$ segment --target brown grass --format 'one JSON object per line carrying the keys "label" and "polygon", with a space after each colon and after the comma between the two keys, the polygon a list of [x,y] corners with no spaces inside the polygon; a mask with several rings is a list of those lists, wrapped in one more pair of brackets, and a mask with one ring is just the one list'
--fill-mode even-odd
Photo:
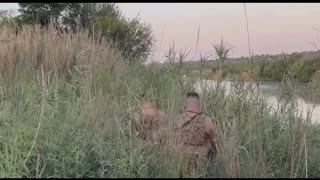
{"label": "brown grass", "polygon": [[122,65],[117,67],[123,67],[122,58],[119,52],[113,48],[110,44],[103,40],[99,43],[89,36],[88,32],[79,32],[78,34],[64,33],[59,33],[50,25],[47,31],[42,29],[38,26],[34,27],[25,25],[17,35],[11,28],[4,26],[0,26],[0,38],[1,42],[0,49],[0,72],[1,78],[14,75],[17,72],[23,71],[31,73],[35,71],[40,71],[41,64],[43,64],[45,73],[52,71],[62,75],[67,76],[72,71],[81,69],[85,69],[93,65],[100,64],[104,62],[110,65],[120,64]]}

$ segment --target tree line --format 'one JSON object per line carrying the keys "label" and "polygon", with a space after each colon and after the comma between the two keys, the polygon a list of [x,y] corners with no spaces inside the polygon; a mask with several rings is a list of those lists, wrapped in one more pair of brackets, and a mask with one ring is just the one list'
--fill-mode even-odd
{"label": "tree line", "polygon": [[1,24],[13,24],[19,27],[26,24],[33,25],[41,25],[41,27],[45,28],[52,24],[55,28],[61,32],[70,32],[75,33],[82,30],[88,30],[93,37],[101,38],[105,38],[116,45],[126,60],[130,62],[143,62],[150,55],[155,39],[150,25],[142,22],[139,17],[131,18],[125,17],[117,4],[113,3],[19,3],[19,8],[20,16],[1,18]]}

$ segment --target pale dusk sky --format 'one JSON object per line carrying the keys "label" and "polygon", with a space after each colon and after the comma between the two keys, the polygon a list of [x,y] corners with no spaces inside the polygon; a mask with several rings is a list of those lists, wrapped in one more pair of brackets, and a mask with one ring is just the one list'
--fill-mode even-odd
{"label": "pale dusk sky", "polygon": [[[139,15],[144,22],[150,23],[157,41],[155,45],[156,50],[153,60],[157,59],[160,51],[160,59],[163,59],[163,51],[167,50],[169,45],[174,41],[176,49],[182,49],[186,48],[192,50],[188,59],[193,58],[195,53],[197,33],[198,27],[200,23],[200,37],[198,49],[198,56],[200,52],[213,52],[211,43],[216,43],[220,41],[221,35],[228,42],[235,47],[231,57],[248,56],[248,48],[247,35],[243,3],[120,3],[119,5],[124,14],[128,17],[133,17]],[[315,48],[310,45],[310,42],[320,43],[317,39],[320,34],[313,27],[320,29],[320,3],[246,3],[247,14],[248,18],[251,47],[255,55],[262,54],[277,54],[283,51],[287,53],[316,50]],[[0,3],[0,9],[18,9],[18,3]],[[160,40],[163,33],[163,37],[160,50]]]}

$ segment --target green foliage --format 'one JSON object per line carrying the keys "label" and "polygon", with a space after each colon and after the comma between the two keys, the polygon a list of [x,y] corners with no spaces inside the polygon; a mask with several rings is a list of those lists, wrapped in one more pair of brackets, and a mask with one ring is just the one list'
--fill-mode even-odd
{"label": "green foliage", "polygon": [[[56,27],[60,28],[61,24],[71,28],[74,32],[80,29],[88,29],[92,33],[100,34],[102,36],[95,36],[98,37],[107,39],[117,45],[118,48],[124,57],[130,62],[134,61],[137,62],[143,62],[150,55],[154,39],[150,25],[144,23],[138,18],[128,19],[122,15],[118,5],[111,3],[19,3],[21,15],[20,18],[21,22],[29,24],[35,24],[39,23],[44,26],[47,26],[52,21]],[[60,17],[62,20],[62,24],[57,23]]]}
{"label": "green foliage", "polygon": [[[0,177],[27,177],[31,178],[52,177],[146,177],[150,178],[163,177],[179,177],[179,171],[185,164],[179,154],[171,151],[165,144],[155,145],[137,138],[132,131],[132,115],[139,106],[141,92],[150,97],[158,99],[162,111],[167,113],[169,124],[174,123],[182,108],[186,93],[192,89],[195,82],[189,75],[188,66],[171,64],[167,65],[153,65],[144,66],[138,63],[125,64],[111,47],[96,42],[85,33],[80,32],[77,37],[71,38],[71,34],[65,34],[58,39],[54,31],[23,28],[22,33],[16,36],[9,30],[3,29],[1,36],[13,37],[8,46],[1,46],[1,63],[9,62],[0,79]],[[320,134],[319,125],[305,122],[295,115],[294,103],[285,98],[279,104],[279,110],[272,110],[264,97],[252,96],[243,83],[235,82],[230,96],[226,96],[224,86],[207,90],[204,86],[200,86],[204,112],[216,120],[219,149],[217,156],[207,165],[203,164],[197,173],[199,177],[287,177],[320,177]],[[277,72],[289,74],[291,65],[289,61],[281,61]],[[226,64],[225,68],[235,73],[241,72],[246,68],[246,64],[238,66],[241,70],[232,68],[237,65]],[[46,71],[42,74],[38,72],[37,62],[47,62]],[[68,79],[61,76],[60,71],[67,70],[70,74]],[[275,63],[265,65],[268,69],[275,68]],[[283,94],[288,95],[291,88],[287,86]],[[309,66],[317,66],[315,62],[309,62]],[[320,79],[315,75],[314,80]],[[41,32],[41,36],[34,36]]]}
{"label": "green foliage", "polygon": [[111,41],[116,43],[118,47],[124,56],[128,61],[136,61],[141,62],[145,61],[151,52],[154,41],[153,35],[150,26],[142,23],[140,19],[136,18],[130,20],[123,17],[118,18],[110,16],[98,16],[94,24],[94,28],[95,32],[101,34],[101,36],[106,38]]}
{"label": "green foliage", "polygon": [[121,11],[118,5],[113,3],[96,3],[95,6],[96,6],[96,10],[97,16],[108,16],[116,18],[119,18],[121,15]]}
{"label": "green foliage", "polygon": [[318,72],[315,72],[312,78],[312,83],[311,81],[312,87],[316,96],[320,97],[320,70],[316,71]]}
{"label": "green foliage", "polygon": [[300,82],[310,82],[312,79],[313,74],[318,70],[320,69],[320,63],[319,59],[307,59],[291,60],[287,61],[283,59],[281,60],[277,60],[269,62],[268,62],[264,65],[260,67],[260,71],[263,71],[264,68],[264,72],[263,77],[261,73],[260,74],[260,78],[263,78],[269,80],[277,81],[281,81],[286,74],[290,73],[294,79],[295,79]]}
{"label": "green foliage", "polygon": [[[146,67],[139,64],[133,64],[119,74],[117,70],[108,66],[102,66],[98,65],[88,73],[81,75],[73,74],[71,81],[66,81],[57,77],[47,85],[48,97],[44,104],[43,120],[35,146],[26,163],[24,163],[34,138],[40,117],[43,87],[39,83],[40,76],[31,81],[26,81],[23,75],[13,86],[1,80],[0,105],[0,177],[138,177],[152,178],[159,177],[179,177],[179,170],[184,164],[179,155],[172,152],[164,145],[154,145],[136,138],[131,129],[130,117],[140,102],[139,95],[143,93],[158,99],[162,110],[168,114],[170,122],[174,122],[182,107],[186,91],[190,90],[194,82],[190,81],[185,82],[182,77],[186,69],[176,66],[161,67],[154,65]],[[308,159],[308,177],[319,177],[319,128],[315,125],[299,125],[298,119],[292,116],[287,116],[294,111],[276,111],[274,115],[270,114],[270,109],[265,100],[254,97],[246,99],[249,91],[238,85],[234,96],[225,96],[221,88],[207,91],[201,96],[205,106],[205,111],[209,116],[214,116],[219,128],[223,131],[219,137],[223,138],[222,151],[214,160],[210,161],[210,166],[202,166],[198,173],[199,177],[231,177],[232,167],[239,167],[239,177],[305,177],[306,172],[304,165]],[[304,156],[305,150],[299,147],[304,143],[303,132],[307,137],[307,160]],[[224,126],[225,122],[231,123],[231,126]]]}
{"label": "green foliage", "polygon": [[38,24],[38,23],[44,26],[46,26],[51,22],[57,24],[58,20],[58,19],[61,15],[61,14],[66,7],[66,3],[19,3],[20,8],[19,10],[21,14],[20,16],[23,23],[30,24]]}
{"label": "green foliage", "polygon": [[120,9],[119,8],[116,4],[112,3],[68,3],[65,10],[67,14],[62,17],[63,21],[63,24],[70,26],[73,30],[84,28],[84,29],[89,28],[90,28],[92,24],[98,16],[107,16],[116,18],[120,17],[121,13]]}
{"label": "green foliage", "polygon": [[71,29],[75,30],[78,28],[88,28],[91,21],[93,21],[95,17],[96,12],[95,4],[93,3],[68,3],[66,6],[66,15],[62,17],[63,23],[63,24],[67,25],[72,28]]}
{"label": "green foliage", "polygon": [[320,59],[316,58],[315,59],[305,60],[300,60],[295,63],[292,67],[292,71],[294,75],[294,77],[298,80],[302,82],[308,82],[312,80],[312,77],[316,71],[320,69]]}
{"label": "green foliage", "polygon": [[4,27],[5,26],[11,28],[17,32],[18,28],[20,28],[22,24],[20,18],[16,16],[15,18],[12,14],[8,13],[9,14],[5,13],[9,11],[3,11],[3,13],[0,13],[0,26]]}
{"label": "green foliage", "polygon": [[282,81],[283,77],[285,73],[284,69],[283,68],[279,63],[274,61],[275,62],[271,62],[267,63],[267,64],[264,71],[264,76],[266,79],[278,81]]}
{"label": "green foliage", "polygon": [[[316,71],[320,70],[320,60],[317,56],[308,58],[304,56],[300,53],[293,53],[293,54],[274,57],[271,56],[273,59],[266,58],[254,59],[255,62],[253,67],[253,71],[256,77],[261,80],[274,81],[282,81],[285,76],[292,78],[299,82],[305,83],[313,81],[311,80]],[[249,66],[246,59],[242,58],[243,59],[230,60],[226,60],[222,67],[223,67],[223,71],[229,73],[230,75],[237,76],[241,75],[241,73],[248,71],[250,67]],[[204,67],[204,69],[207,69],[210,74],[210,72],[214,73],[218,70],[220,66],[219,61],[208,61]],[[200,63],[191,64],[194,70],[200,71]]]}
{"label": "green foliage", "polygon": [[[98,65],[88,73],[81,75],[73,74],[70,83],[55,76],[54,80],[50,81],[46,89],[48,96],[44,102],[43,120],[35,146],[26,163],[24,162],[31,147],[41,114],[42,94],[43,88],[39,82],[40,77],[27,81],[25,76],[21,75],[19,81],[15,81],[14,85],[8,84],[1,80],[0,103],[0,176],[5,177],[131,177],[179,177],[179,169],[185,165],[179,155],[169,151],[166,146],[154,145],[136,138],[131,129],[130,117],[140,104],[139,95],[143,93],[158,99],[161,109],[168,114],[169,120],[173,122],[183,106],[183,101],[186,93],[194,82],[190,81],[185,82],[182,77],[184,70],[177,66],[161,67],[154,65],[146,67],[134,63],[120,73],[114,67]],[[298,126],[298,119],[293,116],[287,116],[294,111],[277,111],[272,115],[266,101],[253,97],[246,99],[248,91],[239,84],[236,95],[227,97],[223,93],[223,89],[214,89],[203,92],[202,98],[205,111],[209,116],[216,117],[217,127],[223,130],[221,136],[224,150],[214,159],[210,161],[210,166],[202,165],[197,174],[201,177],[230,177],[231,167],[239,167],[239,177],[305,177],[305,157],[295,158],[306,152],[299,146],[304,143],[302,134],[306,132],[308,153],[308,177],[319,177],[319,127],[308,125]],[[231,122],[233,126],[224,126],[225,122]],[[298,174],[291,174],[294,170]]]}
{"label": "green foliage", "polygon": [[258,77],[264,77],[265,70],[267,62],[265,61],[267,60],[262,60],[264,61],[260,64],[257,74]]}

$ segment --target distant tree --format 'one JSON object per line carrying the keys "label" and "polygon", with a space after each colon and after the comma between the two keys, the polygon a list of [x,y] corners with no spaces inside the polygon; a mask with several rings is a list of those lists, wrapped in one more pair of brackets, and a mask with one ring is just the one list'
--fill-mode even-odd
{"label": "distant tree", "polygon": [[94,31],[104,37],[111,41],[115,42],[118,46],[124,57],[130,61],[143,61],[150,55],[154,41],[154,38],[152,33],[151,26],[143,23],[141,21],[138,17],[130,20],[122,16],[115,17],[108,15],[104,15],[102,16],[97,16],[94,25]]}
{"label": "distant tree", "polygon": [[18,31],[19,26],[20,28],[20,22],[18,17],[14,16],[15,12],[14,10],[5,10],[0,12],[0,26],[6,25],[4,26],[9,26],[15,30],[17,34]]}
{"label": "distant tree", "polygon": [[29,24],[39,24],[46,26],[50,23],[54,23],[57,27],[62,28],[63,25],[70,28],[74,31],[81,29],[89,29],[92,34],[99,33],[100,36],[94,36],[97,37],[103,37],[115,43],[125,58],[130,61],[144,61],[150,55],[154,41],[154,39],[150,25],[141,22],[141,21],[138,17],[131,19],[129,19],[123,16],[118,5],[113,3],[19,3],[21,13],[20,18],[21,22]]}
{"label": "distant tree", "polygon": [[121,13],[119,8],[116,4],[112,3],[68,3],[66,6],[65,14],[63,17],[63,24],[67,25],[73,29],[88,28],[93,24],[96,18],[96,17],[103,16],[115,17],[119,17]]}
{"label": "distant tree", "polygon": [[0,10],[0,17],[6,16],[8,11],[6,10]]}
{"label": "distant tree", "polygon": [[19,3],[19,7],[20,7],[19,11],[21,14],[20,16],[23,23],[32,24],[41,24],[42,26],[46,26],[51,22],[55,24],[59,23],[58,22],[58,18],[62,15],[61,14],[64,10],[67,4],[65,3]]}
{"label": "distant tree", "polygon": [[97,16],[108,16],[116,18],[120,18],[121,16],[121,11],[118,5],[113,3],[97,3],[96,6]]}
{"label": "distant tree", "polygon": [[113,3],[69,3],[66,7],[66,14],[63,19],[64,24],[68,24],[72,29],[85,28],[89,28],[91,33],[99,34],[99,37],[103,37],[116,44],[124,57],[131,62],[134,61],[139,61],[141,62],[145,60],[151,52],[152,47],[154,39],[150,25],[145,24],[138,18],[129,19],[123,16],[118,5]]}
{"label": "distant tree", "polygon": [[92,3],[69,3],[66,5],[66,9],[62,18],[62,20],[63,24],[68,26],[69,27],[74,31],[81,28],[86,28],[90,22],[94,17],[93,16],[94,12],[94,7],[90,8]]}

